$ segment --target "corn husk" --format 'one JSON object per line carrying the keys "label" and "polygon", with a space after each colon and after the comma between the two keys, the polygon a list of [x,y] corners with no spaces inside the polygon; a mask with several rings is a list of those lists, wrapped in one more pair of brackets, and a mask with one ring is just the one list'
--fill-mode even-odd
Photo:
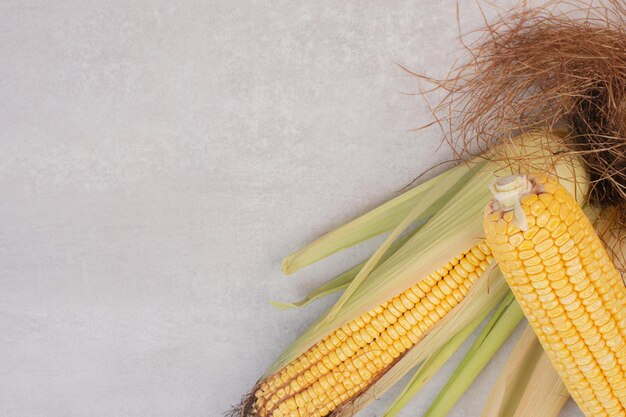
{"label": "corn husk", "polygon": [[522,320],[524,316],[512,293],[508,292],[503,300],[466,355],[426,412],[423,417],[443,417],[449,412],[486,365]]}
{"label": "corn husk", "polygon": [[[363,274],[352,281],[338,302],[312,326],[282,355],[268,372],[273,372],[294,359],[327,334],[366,311],[370,310],[426,276],[435,269],[459,253],[469,248],[480,239],[481,233],[480,223],[473,220],[479,219],[482,210],[481,203],[485,202],[489,192],[488,185],[490,181],[487,175],[478,175],[478,169],[454,198],[464,199],[464,203],[457,205],[448,203],[413,236],[388,259],[380,264],[369,259],[369,266],[373,268],[367,275]],[[396,236],[410,224],[404,221],[395,230]],[[388,238],[383,244],[383,248],[392,244]],[[470,191],[474,189],[482,191],[478,195]],[[406,217],[415,218],[415,210]],[[477,168],[483,168],[485,163],[481,161]],[[466,210],[468,206],[473,206],[475,210]],[[380,256],[382,251],[379,249],[375,256]],[[442,228],[446,224],[452,224],[449,228]]]}
{"label": "corn husk", "polygon": [[[303,298],[299,300],[291,302],[270,301],[270,304],[274,307],[281,310],[304,307],[317,300],[337,292],[344,290],[354,279],[363,268],[366,262],[362,262],[339,275],[311,291]],[[402,246],[419,228],[419,226],[416,230],[404,237],[395,241],[383,255],[380,262],[384,262]]]}
{"label": "corn husk", "polygon": [[557,417],[559,413],[569,396],[568,392],[550,361],[544,352],[532,328],[528,324],[520,339],[514,348],[490,395],[480,417]]}
{"label": "corn husk", "polygon": [[[282,271],[286,274],[291,274],[305,266],[312,264],[326,257],[393,229],[404,220],[420,201],[427,196],[434,197],[440,196],[447,191],[446,187],[455,184],[451,178],[465,173],[471,168],[471,164],[461,164],[423,183],[350,222],[332,231],[285,258],[282,263]],[[440,207],[432,206],[425,209],[420,216],[420,220],[425,220],[437,212]]]}

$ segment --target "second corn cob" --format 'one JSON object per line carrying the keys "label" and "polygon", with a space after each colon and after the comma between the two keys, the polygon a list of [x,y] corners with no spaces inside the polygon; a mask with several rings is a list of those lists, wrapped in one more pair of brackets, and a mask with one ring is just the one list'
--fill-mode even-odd
{"label": "second corn cob", "polygon": [[253,405],[252,415],[279,417],[283,416],[320,417],[327,415],[362,392],[405,352],[418,342],[440,320],[451,310],[461,302],[473,284],[487,268],[492,258],[490,248],[482,241],[394,298],[341,327],[316,344],[296,360],[262,382],[255,395],[256,399]]}
{"label": "second corn cob", "polygon": [[624,307],[626,291],[621,278],[591,224],[573,198],[555,179],[544,176],[515,176],[497,181],[494,186],[494,199],[488,207],[484,222],[486,238],[507,281],[546,352],[569,391],[587,417],[626,416],[626,311]]}

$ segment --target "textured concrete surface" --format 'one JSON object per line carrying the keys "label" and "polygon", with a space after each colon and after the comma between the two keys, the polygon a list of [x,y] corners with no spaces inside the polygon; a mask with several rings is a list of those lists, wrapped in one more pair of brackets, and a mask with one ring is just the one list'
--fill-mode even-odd
{"label": "textured concrete surface", "polygon": [[[419,85],[395,64],[442,77],[458,50],[455,1],[347,2],[164,1],[6,0],[0,1],[0,368],[0,415],[11,417],[127,417],[219,416],[235,403],[279,353],[308,324],[334,300],[324,300],[301,311],[277,312],[266,303],[271,299],[292,300],[362,258],[378,243],[373,242],[285,278],[278,272],[281,258],[310,240],[391,197],[424,169],[451,156],[434,129],[417,134],[410,130],[427,121],[428,109],[415,95]],[[497,356],[450,415],[477,416],[511,344]],[[454,367],[448,366],[404,412],[404,416],[420,415]],[[481,23],[479,9],[462,5],[460,22],[468,30]],[[387,396],[359,415],[379,417],[392,398]],[[562,415],[581,415],[571,403]]]}

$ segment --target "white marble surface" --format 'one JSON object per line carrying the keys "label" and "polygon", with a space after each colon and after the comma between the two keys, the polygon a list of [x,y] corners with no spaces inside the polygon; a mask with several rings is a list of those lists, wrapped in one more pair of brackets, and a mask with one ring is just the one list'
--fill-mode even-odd
{"label": "white marble surface", "polygon": [[[366,256],[376,241],[330,259],[286,279],[278,272],[281,258],[321,234],[393,196],[422,170],[451,156],[446,148],[437,149],[439,135],[435,129],[416,134],[410,130],[427,121],[428,109],[414,94],[419,88],[396,64],[442,77],[458,50],[455,1],[180,1],[1,0],[0,5],[0,361],[0,415],[12,417],[136,417],[217,416],[228,410],[290,341],[334,300],[324,300],[301,311],[279,312],[267,305],[269,299],[292,300]],[[511,346],[509,342],[450,415],[476,417]],[[453,368],[449,365],[407,408],[402,416],[419,416]],[[468,30],[482,22],[478,9],[470,4],[461,6],[460,22]],[[387,395],[359,416],[380,416],[392,398]],[[581,416],[570,402],[562,416]]]}

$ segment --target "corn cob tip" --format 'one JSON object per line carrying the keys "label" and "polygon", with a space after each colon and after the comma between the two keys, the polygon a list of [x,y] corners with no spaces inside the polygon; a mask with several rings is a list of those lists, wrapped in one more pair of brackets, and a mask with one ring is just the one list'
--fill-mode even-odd
{"label": "corn cob tip", "polygon": [[532,183],[526,175],[518,174],[496,179],[490,186],[491,191],[494,197],[491,207],[494,211],[501,210],[504,212],[513,211],[514,221],[521,231],[527,231],[528,225],[525,214],[521,207],[521,198],[532,191],[533,187]]}

